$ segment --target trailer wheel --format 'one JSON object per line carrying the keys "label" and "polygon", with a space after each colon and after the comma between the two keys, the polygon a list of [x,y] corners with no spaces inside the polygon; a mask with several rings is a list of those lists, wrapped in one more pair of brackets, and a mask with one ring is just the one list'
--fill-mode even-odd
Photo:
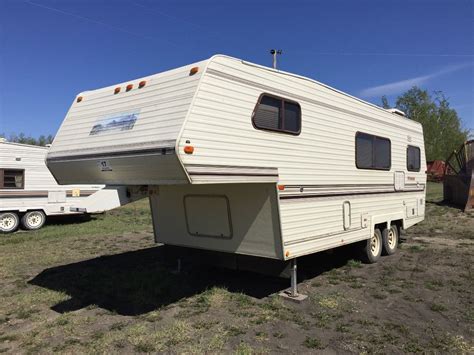
{"label": "trailer wheel", "polygon": [[374,229],[374,235],[363,244],[362,253],[362,260],[366,263],[374,263],[378,261],[381,255],[383,242],[382,234],[379,229]]}
{"label": "trailer wheel", "polygon": [[391,225],[390,228],[385,228],[383,231],[383,255],[391,255],[395,253],[398,247],[399,238],[399,234],[398,229],[396,225]]}
{"label": "trailer wheel", "polygon": [[21,219],[22,226],[26,229],[29,230],[36,230],[40,228],[44,225],[46,218],[44,212],[40,211],[27,211],[29,212],[25,213]]}
{"label": "trailer wheel", "polygon": [[13,212],[2,212],[4,213],[0,213],[0,233],[9,233],[14,231],[18,228],[19,224],[19,218],[17,214]]}

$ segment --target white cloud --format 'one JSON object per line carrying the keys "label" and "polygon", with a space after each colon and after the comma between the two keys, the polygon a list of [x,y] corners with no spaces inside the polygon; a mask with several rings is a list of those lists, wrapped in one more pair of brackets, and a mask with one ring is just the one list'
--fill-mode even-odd
{"label": "white cloud", "polygon": [[429,81],[430,80],[443,75],[457,71],[469,66],[472,66],[473,63],[465,63],[446,67],[440,70],[430,74],[416,77],[373,87],[367,88],[361,91],[359,95],[363,97],[373,97],[385,95],[392,95],[404,92],[414,86],[419,86]]}

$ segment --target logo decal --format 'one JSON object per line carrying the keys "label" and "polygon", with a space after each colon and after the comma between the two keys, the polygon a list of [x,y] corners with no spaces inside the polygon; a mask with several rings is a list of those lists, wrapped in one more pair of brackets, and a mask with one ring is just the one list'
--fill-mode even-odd
{"label": "logo decal", "polygon": [[102,160],[98,162],[99,167],[101,171],[112,171],[112,168],[107,160]]}
{"label": "logo decal", "polygon": [[138,118],[140,111],[125,112],[118,114],[114,114],[113,116],[109,116],[103,117],[96,121],[93,126],[89,134],[90,135],[96,135],[101,134],[112,131],[122,131],[129,130],[133,129],[135,123]]}

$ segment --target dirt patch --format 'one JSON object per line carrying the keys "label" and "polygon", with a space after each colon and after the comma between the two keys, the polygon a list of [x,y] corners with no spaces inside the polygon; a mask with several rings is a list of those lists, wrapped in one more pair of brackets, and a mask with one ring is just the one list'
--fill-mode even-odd
{"label": "dirt patch", "polygon": [[[472,347],[474,314],[472,293],[474,248],[473,216],[433,202],[426,207],[429,213],[425,222],[408,231],[405,241],[395,255],[382,258],[377,264],[365,265],[354,259],[352,248],[341,248],[332,253],[319,253],[300,260],[300,291],[309,296],[307,302],[296,304],[284,300],[276,295],[288,286],[288,280],[247,273],[185,264],[181,273],[174,273],[175,268],[162,262],[166,248],[154,245],[147,220],[147,206],[144,202],[123,214],[117,212],[109,218],[126,219],[125,225],[137,218],[143,225],[119,234],[115,231],[112,219],[93,221],[94,230],[106,230],[109,225],[111,233],[86,235],[81,224],[80,233],[61,238],[61,233],[53,227],[35,238],[22,234],[0,244],[0,352],[62,352],[73,353],[98,352],[136,353],[140,352],[203,353],[237,352],[242,354],[276,352],[305,353],[321,351],[343,353],[398,353],[402,352],[467,353],[474,351]],[[431,228],[442,229],[442,233],[431,233]],[[447,218],[440,210],[450,212]]]}

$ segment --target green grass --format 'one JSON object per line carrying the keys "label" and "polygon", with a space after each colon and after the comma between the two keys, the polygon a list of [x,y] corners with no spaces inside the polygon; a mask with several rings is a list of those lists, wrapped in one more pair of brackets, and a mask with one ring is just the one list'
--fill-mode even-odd
{"label": "green grass", "polygon": [[429,182],[427,184],[426,201],[431,203],[436,202],[441,202],[443,199],[443,183]]}
{"label": "green grass", "polygon": [[[443,197],[443,183],[428,182],[427,186],[425,220],[422,222],[412,227],[408,231],[409,235],[416,236],[421,235],[424,237],[435,237],[459,239],[474,239],[474,218],[472,213],[465,213],[458,207],[445,205],[442,203]],[[456,219],[456,223],[452,222]]]}
{"label": "green grass", "polygon": [[431,310],[435,312],[443,312],[448,310],[448,308],[442,304],[432,303],[430,306],[430,310]]}
{"label": "green grass", "polygon": [[152,231],[151,213],[149,207],[148,199],[143,199],[117,209],[109,211],[103,214],[91,215],[90,221],[80,215],[76,216],[57,217],[53,218],[42,228],[36,231],[19,231],[12,234],[0,235],[0,245],[14,244],[35,243],[61,238],[71,238],[83,236],[103,235],[110,235],[120,233],[148,231]]}
{"label": "green grass", "polygon": [[306,348],[313,349],[324,349],[325,347],[319,339],[312,337],[308,337],[304,340],[303,344]]}
{"label": "green grass", "polygon": [[[450,350],[467,353],[471,349],[468,336],[474,317],[468,303],[472,296],[471,284],[474,278],[472,267],[466,260],[473,256],[472,244],[463,240],[460,248],[452,246],[436,247],[433,242],[411,241],[409,237],[420,236],[427,240],[430,236],[461,238],[473,229],[468,229],[472,220],[457,209],[433,203],[440,200],[440,184],[428,184],[427,219],[419,226],[408,229],[408,239],[396,255],[382,258],[377,265],[365,265],[351,256],[335,266],[325,268],[313,278],[300,280],[300,291],[310,298],[301,304],[285,301],[276,294],[289,284],[285,281],[248,274],[240,280],[235,272],[187,266],[177,276],[158,260],[163,249],[154,245],[148,201],[143,200],[102,215],[94,216],[89,222],[53,223],[39,231],[30,233],[22,232],[0,238],[0,352],[17,353],[114,353],[221,353],[254,354],[281,352],[312,353],[325,349],[329,352],[343,351],[360,353],[425,352],[445,352]],[[434,317],[461,320],[455,323],[433,323]],[[421,321],[430,325],[434,330],[420,329]],[[399,308],[408,316],[398,320]],[[265,287],[270,290],[268,294],[258,295]],[[46,283],[34,283],[38,278]]]}

